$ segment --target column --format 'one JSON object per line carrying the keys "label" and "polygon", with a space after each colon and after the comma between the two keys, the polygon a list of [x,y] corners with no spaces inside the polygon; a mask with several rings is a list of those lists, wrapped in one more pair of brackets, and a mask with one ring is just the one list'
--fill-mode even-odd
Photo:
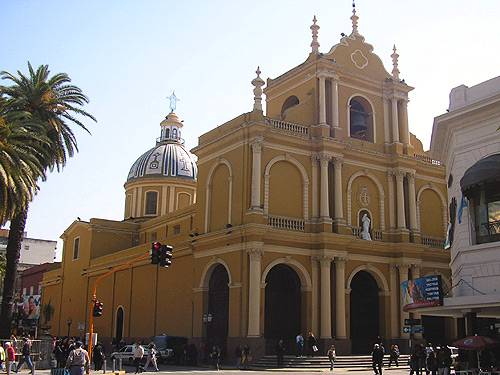
{"label": "column", "polygon": [[388,195],[389,217],[389,226],[390,230],[395,228],[394,206],[394,173],[392,170],[388,170],[387,175],[388,191]]}
{"label": "column", "polygon": [[399,286],[397,282],[397,269],[395,265],[391,264],[390,266],[390,312],[391,320],[390,324],[391,330],[391,338],[399,338],[398,311],[399,302],[398,295]]}
{"label": "column", "polygon": [[345,268],[346,258],[335,258],[335,267],[336,289],[336,339],[346,339],[347,337],[345,305],[346,307],[345,296]]}
{"label": "column", "polygon": [[262,144],[261,140],[256,140],[251,144],[252,150],[252,178],[251,205],[252,210],[261,210],[261,174],[261,164]]}
{"label": "column", "polygon": [[324,75],[320,75],[319,78],[319,124],[322,125],[326,125],[326,98],[325,94],[326,80]]}
{"label": "column", "polygon": [[400,113],[401,115],[399,121],[401,125],[401,142],[406,145],[410,143],[409,140],[408,118],[407,109],[407,100],[402,100],[400,103],[400,109],[401,109]]}
{"label": "column", "polygon": [[337,221],[343,219],[343,207],[342,184],[342,158],[334,158],[334,204],[334,217]]}
{"label": "column", "polygon": [[399,142],[399,135],[398,114],[398,102],[396,98],[392,98],[391,100],[392,110],[392,127],[393,139],[393,143],[398,142]]}
{"label": "column", "polygon": [[409,213],[410,229],[413,231],[417,231],[417,223],[416,204],[415,181],[415,176],[412,172],[407,175],[408,183],[408,189],[409,209]]}
{"label": "column", "polygon": [[396,182],[397,204],[397,229],[406,229],[405,211],[404,204],[404,190],[403,186],[404,172],[402,171],[396,171],[395,175],[396,177]]}
{"label": "column", "polygon": [[318,182],[318,159],[316,155],[311,156],[312,168],[312,218],[317,218],[318,216],[318,196],[317,192],[318,192],[317,186]]}
{"label": "column", "polygon": [[[399,281],[400,285],[404,282],[408,280],[408,265],[403,264],[399,264],[401,265],[398,265],[399,273]],[[404,328],[404,321],[409,318],[409,313],[402,310],[402,303],[400,303],[401,308],[400,309],[400,326]],[[400,336],[401,334],[401,338],[407,339],[409,338],[409,334],[405,333],[404,334],[401,328]]]}
{"label": "column", "polygon": [[331,81],[332,93],[332,127],[335,128],[339,128],[339,116],[338,95],[338,79],[337,77],[333,77]]}
{"label": "column", "polygon": [[318,308],[319,302],[318,304],[319,277],[318,262],[319,258],[314,255],[311,259],[311,277],[312,281],[311,302],[311,331],[317,333],[318,331]]}
{"label": "column", "polygon": [[248,317],[248,337],[260,337],[260,281],[261,267],[262,249],[257,248],[248,250],[250,264],[249,267],[249,294]]}
{"label": "column", "polygon": [[384,128],[384,142],[386,143],[390,143],[390,134],[389,113],[389,102],[388,98],[384,97],[383,100],[383,108]]}
{"label": "column", "polygon": [[331,258],[327,257],[321,257],[320,260],[321,293],[321,316],[320,339],[331,339],[331,291],[330,287],[331,283],[330,276],[330,272]]}
{"label": "column", "polygon": [[320,163],[321,173],[320,177],[321,181],[320,202],[320,215],[323,220],[330,218],[329,209],[329,198],[328,193],[329,189],[328,184],[328,168],[330,157],[326,154],[320,154]]}

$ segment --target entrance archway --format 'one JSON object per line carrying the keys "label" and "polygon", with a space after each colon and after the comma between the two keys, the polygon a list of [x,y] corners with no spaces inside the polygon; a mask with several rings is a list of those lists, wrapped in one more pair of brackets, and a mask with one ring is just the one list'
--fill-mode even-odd
{"label": "entrance archway", "polygon": [[115,339],[117,344],[121,341],[123,337],[123,333],[124,315],[123,307],[119,306],[116,312],[116,320]]}
{"label": "entrance archway", "polygon": [[265,314],[264,335],[266,339],[266,351],[273,354],[277,340],[283,339],[288,352],[292,351],[295,336],[301,331],[301,285],[300,280],[296,272],[290,267],[284,264],[278,264],[271,269],[267,275],[266,279],[265,300]]}
{"label": "entrance archway", "polygon": [[379,318],[379,289],[376,281],[370,273],[366,271],[361,271],[356,273],[351,282],[350,305],[350,333],[352,345],[352,354],[369,354],[380,333]]}
{"label": "entrance archway", "polygon": [[225,351],[226,344],[228,333],[229,297],[229,277],[225,268],[222,264],[218,264],[213,270],[209,281],[208,302],[206,317],[206,335],[209,346],[216,344],[219,345],[223,352]]}

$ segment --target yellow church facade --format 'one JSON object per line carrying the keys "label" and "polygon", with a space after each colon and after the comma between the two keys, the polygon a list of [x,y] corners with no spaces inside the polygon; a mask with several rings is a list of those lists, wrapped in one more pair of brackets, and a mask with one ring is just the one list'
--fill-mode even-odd
{"label": "yellow church facade", "polygon": [[[351,33],[325,53],[319,53],[317,20],[313,24],[311,50],[305,61],[277,78],[262,81],[259,69],[254,80],[254,108],[200,136],[198,145],[192,150],[198,161],[184,148],[181,134],[182,122],[173,110],[161,124],[161,135],[155,147],[141,156],[132,167],[125,184],[125,210],[123,222],[98,219],[73,222],[62,235],[64,242],[62,267],[44,274],[43,303],[56,307],[49,326],[54,335],[77,335],[86,330],[94,279],[110,269],[148,252],[155,240],[174,247],[173,265],[165,270],[145,260],[102,281],[96,295],[104,305],[104,316],[95,319],[95,330],[105,342],[148,338],[162,333],[187,337],[196,343],[219,343],[229,355],[238,344],[249,343],[256,356],[273,351],[277,339],[284,338],[290,351],[296,334],[313,332],[323,347],[335,342],[338,354],[367,353],[379,335],[388,343],[406,346],[410,335],[403,333],[404,319],[421,317],[401,310],[400,282],[426,275],[441,275],[446,289],[450,287],[449,253],[442,248],[448,223],[445,168],[426,154],[419,140],[409,132],[407,106],[410,87],[399,77],[398,56],[394,48],[392,73],[388,73],[377,55],[358,31],[358,16],[353,12]],[[423,317],[424,338],[436,342],[450,340],[456,336],[456,322],[451,318]],[[266,101],[266,113],[262,108],[263,93]]]}

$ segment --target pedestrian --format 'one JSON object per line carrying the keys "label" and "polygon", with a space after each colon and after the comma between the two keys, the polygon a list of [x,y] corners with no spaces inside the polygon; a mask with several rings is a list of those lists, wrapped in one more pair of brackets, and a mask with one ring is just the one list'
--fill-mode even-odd
{"label": "pedestrian", "polygon": [[0,366],[3,371],[5,369],[5,365],[6,355],[5,351],[2,345],[0,343]]}
{"label": "pedestrian", "polygon": [[283,367],[283,359],[285,350],[284,343],[283,339],[279,339],[276,346],[277,364],[277,368],[279,368]]}
{"label": "pedestrian", "polygon": [[336,359],[336,355],[335,346],[333,345],[331,345],[327,353],[328,358],[330,362],[330,371],[332,371],[334,367],[334,363]]}
{"label": "pedestrian", "polygon": [[437,354],[438,370],[438,375],[449,375],[450,373],[450,369],[452,362],[451,354],[451,350],[446,346],[444,346],[439,349],[438,350]]}
{"label": "pedestrian", "polygon": [[429,342],[425,348],[424,347],[425,357],[425,364],[424,364],[426,375],[429,375],[430,371],[430,370],[427,365],[427,363],[430,353],[434,352],[433,351],[433,348],[431,343]]}
{"label": "pedestrian", "polygon": [[375,375],[382,375],[382,368],[384,355],[384,351],[383,347],[379,344],[375,344],[372,353],[372,367]]}
{"label": "pedestrian", "polygon": [[236,368],[241,368],[241,367],[243,360],[243,354],[242,347],[239,345],[237,345],[235,349],[235,353],[234,353],[236,360]]}
{"label": "pedestrian", "polygon": [[25,363],[31,371],[32,374],[34,375],[35,371],[32,360],[30,355],[31,343],[26,336],[23,339],[22,356],[19,362],[15,372],[17,373],[22,367]]}
{"label": "pedestrian", "polygon": [[97,371],[101,370],[102,368],[105,357],[102,344],[99,341],[93,349],[92,355],[93,353],[94,370]]}
{"label": "pedestrian", "polygon": [[68,357],[66,366],[70,369],[70,375],[83,375],[84,371],[89,375],[90,367],[90,361],[88,353],[82,346],[83,345],[81,341],[77,341],[75,344],[75,348],[70,352]]}
{"label": "pedestrian", "polygon": [[134,364],[136,368],[135,373],[139,373],[143,372],[142,361],[145,352],[143,347],[137,341],[134,343],[133,354],[133,358]]}
{"label": "pedestrian", "polygon": [[10,375],[13,362],[14,364],[16,359],[15,351],[11,343],[12,342],[6,342],[5,345],[5,350],[6,354],[5,359],[5,363],[6,371],[7,375]]}
{"label": "pedestrian", "polygon": [[299,332],[299,333],[296,337],[296,348],[297,352],[296,356],[298,357],[302,357],[304,353],[304,336],[303,338],[302,333]]}
{"label": "pedestrian", "polygon": [[410,356],[409,362],[410,370],[410,375],[412,375],[415,373],[416,375],[420,375],[419,358],[419,356],[417,352],[417,348],[414,349]]}
{"label": "pedestrian", "polygon": [[252,360],[250,348],[248,344],[246,344],[243,346],[242,353],[242,361],[243,369],[247,369],[248,367],[248,363]]}
{"label": "pedestrian", "polygon": [[[158,352],[154,343],[150,343],[148,347],[149,350],[146,363],[144,367],[144,371],[147,371],[150,363],[152,364],[155,372],[156,372],[160,371],[157,365],[157,357],[156,357]],[[187,357],[187,352],[186,355]]]}
{"label": "pedestrian", "polygon": [[317,345],[317,341],[313,333],[310,331],[308,334],[308,342],[309,352],[311,356],[314,356],[317,351],[319,350]]}
{"label": "pedestrian", "polygon": [[391,345],[390,352],[390,356],[388,368],[389,366],[390,368],[393,361],[396,365],[396,367],[399,367],[399,362],[398,364],[400,353],[398,345]]}
{"label": "pedestrian", "polygon": [[65,366],[67,357],[65,357],[65,355],[63,347],[63,343],[60,339],[56,344],[53,350],[53,353],[57,364],[56,365],[57,368],[64,368]]}
{"label": "pedestrian", "polygon": [[219,371],[220,369],[221,350],[218,345],[213,345],[212,350],[210,354],[210,359],[211,359],[215,369]]}
{"label": "pedestrian", "polygon": [[426,372],[429,373],[430,371],[431,375],[437,375],[438,364],[437,361],[436,353],[433,351],[430,351],[426,360]]}

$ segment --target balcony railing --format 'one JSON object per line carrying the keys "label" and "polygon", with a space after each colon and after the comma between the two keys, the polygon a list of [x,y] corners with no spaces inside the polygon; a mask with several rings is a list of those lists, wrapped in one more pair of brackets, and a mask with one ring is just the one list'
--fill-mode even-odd
{"label": "balcony railing", "polygon": [[288,230],[295,231],[305,231],[305,221],[302,219],[278,216],[268,216],[268,225],[278,229]]}
{"label": "balcony railing", "polygon": [[437,166],[441,166],[442,164],[442,162],[438,160],[432,158],[428,156],[419,154],[414,154],[414,157],[418,160],[431,164]]}
{"label": "balcony railing", "polygon": [[[373,230],[373,228],[370,232],[370,233],[372,240],[378,241],[382,241],[383,240],[383,236],[382,231],[378,230]],[[351,227],[353,236],[358,237],[356,238],[361,238],[362,227]]]}
{"label": "balcony railing", "polygon": [[309,128],[305,126],[297,124],[279,120],[274,119],[266,118],[266,124],[270,125],[272,128],[284,131],[291,134],[302,136],[308,136],[309,130]]}
{"label": "balcony railing", "polygon": [[421,243],[424,245],[430,246],[430,247],[443,249],[444,247],[444,240],[441,238],[432,237],[422,236],[421,239]]}

